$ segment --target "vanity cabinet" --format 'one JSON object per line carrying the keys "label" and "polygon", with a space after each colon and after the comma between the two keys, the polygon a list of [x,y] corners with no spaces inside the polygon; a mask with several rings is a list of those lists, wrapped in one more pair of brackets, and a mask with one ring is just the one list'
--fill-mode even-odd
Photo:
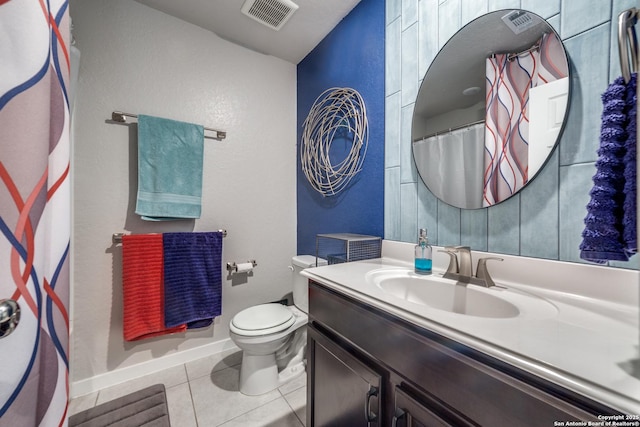
{"label": "vanity cabinet", "polygon": [[553,426],[555,422],[578,421],[598,421],[598,416],[618,413],[601,404],[478,351],[310,280],[309,293],[307,426],[514,426]]}
{"label": "vanity cabinet", "polygon": [[382,374],[378,371],[365,363],[355,355],[345,350],[316,330],[312,328],[308,330],[309,343],[308,354],[313,354],[314,373],[312,381],[314,385],[312,399],[313,403],[314,419],[313,425],[324,426],[335,425],[356,426],[378,426],[381,412],[381,401],[380,397],[382,380]]}

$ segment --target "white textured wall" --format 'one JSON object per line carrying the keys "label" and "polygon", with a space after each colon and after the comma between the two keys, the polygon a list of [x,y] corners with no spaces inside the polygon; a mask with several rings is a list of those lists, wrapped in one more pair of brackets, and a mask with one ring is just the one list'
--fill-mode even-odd
{"label": "white textured wall", "polygon": [[[223,40],[212,33],[181,21],[130,0],[72,0],[70,8],[77,45],[82,52],[74,120],[75,135],[73,163],[74,203],[72,344],[71,381],[78,382],[157,358],[195,349],[228,338],[228,322],[234,314],[248,306],[281,298],[291,290],[289,263],[295,251],[296,227],[295,169],[296,159],[296,68],[293,64],[248,50]],[[256,259],[259,265],[246,283],[229,280],[223,273],[223,313],[210,328],[173,337],[164,337],[133,343],[124,343],[122,336],[121,247],[111,245],[112,232],[210,231],[225,228],[229,235],[224,241],[223,262]],[[203,198],[203,214],[199,220],[167,223],[150,223],[140,220],[134,213],[137,181],[135,159],[135,127],[107,122],[114,110],[155,115],[226,130],[229,136],[222,142],[205,138]]]}

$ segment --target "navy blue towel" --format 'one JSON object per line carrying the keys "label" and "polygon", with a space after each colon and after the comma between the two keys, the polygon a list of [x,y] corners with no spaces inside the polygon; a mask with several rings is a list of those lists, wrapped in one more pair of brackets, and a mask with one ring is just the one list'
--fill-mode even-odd
{"label": "navy blue towel", "polygon": [[204,327],[208,326],[213,322],[213,318],[221,314],[222,268],[222,232],[207,232],[193,233],[184,232],[180,233],[163,233],[165,301],[165,326],[187,324],[188,329]]}
{"label": "navy blue towel", "polygon": [[596,173],[593,177],[593,187],[590,193],[591,199],[587,206],[587,215],[584,220],[585,226],[582,236],[580,257],[588,261],[603,264],[609,261],[627,261],[632,254],[636,252],[636,187],[635,182],[636,168],[635,164],[636,124],[635,89],[636,76],[634,75],[631,82],[625,83],[622,77],[616,78],[602,96],[603,106],[600,142],[596,164]]}
{"label": "navy blue towel", "polygon": [[630,257],[637,252],[637,224],[636,220],[637,214],[636,205],[637,195],[637,187],[636,183],[637,169],[636,157],[637,149],[637,94],[636,90],[637,84],[637,73],[632,73],[631,78],[626,87],[626,104],[628,121],[625,129],[627,137],[625,144],[626,152],[624,158],[625,167],[624,172],[625,183],[624,188],[624,196],[623,233],[624,249]]}

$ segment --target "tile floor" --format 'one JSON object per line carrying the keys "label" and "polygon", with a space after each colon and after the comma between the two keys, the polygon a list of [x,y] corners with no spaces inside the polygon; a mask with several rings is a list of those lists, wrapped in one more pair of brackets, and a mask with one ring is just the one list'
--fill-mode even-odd
{"label": "tile floor", "polygon": [[83,396],[73,399],[69,406],[69,416],[73,414],[154,384],[165,383],[169,413],[172,427],[213,427],[217,426],[230,427],[301,427],[305,425],[306,415],[306,375],[302,375],[274,391],[258,396],[245,396],[239,392],[239,371],[241,360],[241,351],[234,350],[200,359]]}

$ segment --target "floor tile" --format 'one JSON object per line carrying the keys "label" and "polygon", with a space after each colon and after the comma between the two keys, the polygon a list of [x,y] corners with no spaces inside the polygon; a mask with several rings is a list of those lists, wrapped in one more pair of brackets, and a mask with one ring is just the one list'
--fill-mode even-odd
{"label": "floor tile", "polygon": [[192,380],[203,376],[207,376],[214,372],[241,364],[242,356],[242,351],[237,349],[232,349],[193,361],[186,363],[186,367],[188,379]]}
{"label": "floor tile", "polygon": [[259,396],[246,396],[239,392],[239,378],[241,358],[241,351],[235,349],[139,378],[86,395],[75,398],[69,404],[69,415],[73,415],[87,409],[155,384],[164,383],[170,418],[172,426],[187,427],[213,427],[222,425],[226,427],[303,427],[306,422],[306,374],[302,374],[275,390]]}
{"label": "floor tile", "polygon": [[306,386],[307,380],[307,376],[305,372],[293,379],[283,385],[278,389],[283,396],[289,393],[302,387]]}
{"label": "floor tile", "polygon": [[195,413],[191,397],[190,387],[188,383],[184,383],[179,385],[167,388],[166,389],[166,395],[171,425],[173,426],[186,427],[197,427]]}
{"label": "floor tile", "polygon": [[303,425],[306,425],[306,408],[307,390],[306,386],[305,386],[283,396],[289,405],[293,410]]}
{"label": "floor tile", "polygon": [[198,425],[210,427],[217,426],[281,397],[280,393],[277,389],[259,396],[247,396],[239,393],[239,367],[231,367],[194,380],[190,381],[192,396]]}
{"label": "floor tile", "polygon": [[221,425],[224,427],[300,427],[303,425],[287,403],[283,397],[277,399],[233,419]]}

